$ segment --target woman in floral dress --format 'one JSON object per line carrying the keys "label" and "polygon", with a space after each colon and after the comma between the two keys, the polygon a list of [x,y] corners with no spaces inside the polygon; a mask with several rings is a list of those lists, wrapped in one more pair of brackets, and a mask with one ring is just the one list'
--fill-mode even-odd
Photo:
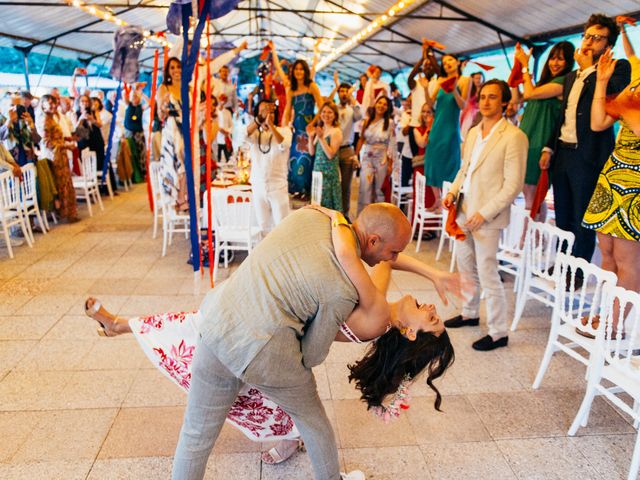
{"label": "woman in floral dress", "polygon": [[57,193],[55,204],[59,215],[70,223],[79,221],[77,210],[75,191],[72,182],[67,151],[70,146],[65,142],[63,133],[55,118],[55,114],[57,110],[57,102],[54,96],[44,94],[41,98],[42,110],[44,114],[44,120],[41,144],[41,152],[43,156],[52,162],[55,185]]}
{"label": "woman in floral dress", "polygon": [[309,148],[311,155],[315,155],[313,171],[318,171],[322,173],[322,189],[321,206],[338,211],[342,211],[342,198],[339,166],[338,151],[342,141],[342,133],[339,127],[339,113],[336,105],[332,102],[325,102],[320,111],[320,121],[310,135]]}
{"label": "woman in floral dress", "polygon": [[356,149],[356,154],[360,159],[361,168],[358,201],[358,214],[370,203],[385,201],[382,185],[386,177],[390,172],[394,157],[397,151],[395,136],[395,129],[392,118],[393,107],[389,97],[383,96],[376,100],[374,106],[369,108]]}
{"label": "woman in floral dress", "polygon": [[[384,293],[388,287],[391,265],[385,261],[374,267],[370,278],[357,253],[355,240],[351,229],[340,213],[317,206],[313,207],[332,217],[332,236],[338,260],[358,291],[359,303],[337,336],[335,341],[351,341],[359,343],[369,340],[375,340],[365,357],[350,368],[351,375],[369,408],[375,409],[385,417],[398,415],[381,406],[387,394],[382,392],[404,389],[425,367],[429,373],[427,382],[436,394],[435,406],[439,409],[441,398],[432,381],[442,375],[453,360],[453,350],[442,322],[433,305],[420,305],[414,297],[408,295],[397,302],[387,304]],[[191,364],[202,319],[199,312],[162,314],[128,319],[119,318],[105,310],[95,298],[89,298],[85,305],[86,313],[100,324],[98,331],[103,336],[114,336],[132,332],[152,363],[186,392],[190,388]],[[282,441],[275,448],[263,454],[263,462],[278,463],[293,454],[299,444],[299,434],[289,415],[252,386],[245,385],[227,416],[227,421],[239,429],[249,438],[256,441],[273,440]],[[460,280],[457,275],[438,271],[409,256],[401,260],[403,270],[411,271],[434,281],[437,291],[446,302],[445,291],[452,291],[460,297]],[[400,323],[390,323],[390,308],[401,308],[405,315]]]}

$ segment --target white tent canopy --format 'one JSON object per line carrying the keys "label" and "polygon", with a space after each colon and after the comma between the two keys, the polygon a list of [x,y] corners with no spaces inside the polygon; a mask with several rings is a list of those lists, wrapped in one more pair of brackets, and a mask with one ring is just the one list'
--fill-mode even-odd
{"label": "white tent canopy", "polygon": [[[356,46],[337,59],[337,67],[345,76],[354,77],[372,62],[389,71],[411,65],[416,61],[422,36],[434,39],[445,45],[449,53],[472,54],[512,44],[516,41],[543,43],[554,35],[576,32],[592,13],[599,12],[614,16],[624,14],[638,17],[640,13],[640,2],[636,0],[569,0],[561,2],[553,0],[418,0],[362,44]],[[305,56],[310,59],[316,39],[321,39],[325,49],[337,48],[394,5],[398,0],[242,0],[235,10],[214,22],[213,41],[227,41],[237,45],[246,38],[250,47],[242,56],[253,56],[259,53],[267,39],[272,39],[285,57]],[[100,20],[63,0],[21,1],[0,1],[0,45],[27,48],[46,54],[53,48],[55,54],[102,62],[111,53],[113,34],[118,27],[113,23]],[[155,32],[166,30],[165,21],[169,0],[87,0],[87,4],[110,10],[115,17]],[[144,65],[152,66],[151,42],[141,55]]]}

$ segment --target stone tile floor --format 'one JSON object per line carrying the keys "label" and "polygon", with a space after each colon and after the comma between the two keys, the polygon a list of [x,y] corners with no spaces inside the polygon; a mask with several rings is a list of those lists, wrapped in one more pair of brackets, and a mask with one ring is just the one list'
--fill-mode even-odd
{"label": "stone tile floor", "polygon": [[[74,225],[58,225],[47,235],[37,234],[34,248],[18,247],[13,261],[0,249],[0,479],[169,479],[171,460],[183,414],[186,397],[147,362],[133,338],[98,338],[94,324],[83,315],[83,301],[87,295],[97,295],[110,310],[127,315],[197,308],[207,287],[206,278],[195,288],[194,275],[186,262],[188,247],[185,238],[177,238],[165,258],[161,258],[161,238],[151,239],[151,219],[144,186],[105,202],[105,211]],[[366,412],[353,386],[346,381],[346,364],[361,355],[363,347],[335,343],[325,364],[316,369],[319,391],[334,425],[344,469],[362,468],[370,479],[610,479],[626,478],[636,434],[629,420],[600,398],[596,400],[588,426],[572,439],[566,433],[585,391],[584,368],[564,355],[554,359],[540,391],[530,389],[547,338],[550,310],[530,303],[517,332],[511,334],[509,348],[487,353],[474,352],[469,344],[481,335],[483,327],[450,331],[456,349],[457,361],[438,385],[444,395],[442,414],[432,408],[433,397],[424,385],[414,386],[411,410],[397,421],[386,426]],[[262,480],[313,478],[306,454],[297,454],[284,465],[271,466],[260,463],[261,445],[249,441],[232,428],[226,426],[209,462],[207,479]],[[456,304],[444,308],[427,281],[402,273],[393,276],[389,298],[412,293],[422,302],[436,302],[443,318],[457,313]],[[423,243],[422,252],[415,254],[413,243],[407,252],[434,265],[434,241]],[[513,311],[512,280],[506,280],[510,316]],[[449,259],[443,257],[437,266],[447,268]]]}

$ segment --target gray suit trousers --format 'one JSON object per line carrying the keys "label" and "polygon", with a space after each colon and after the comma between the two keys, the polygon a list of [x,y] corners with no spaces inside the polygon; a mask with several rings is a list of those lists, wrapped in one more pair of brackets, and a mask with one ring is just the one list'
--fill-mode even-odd
{"label": "gray suit trousers", "polygon": [[[290,355],[291,349],[296,343],[298,351],[300,346],[293,330],[286,329],[273,337],[248,367],[242,379],[237,377],[223,365],[209,346],[199,340],[194,354],[191,383],[185,416],[174,459],[172,480],[199,480],[204,477],[207,461],[231,407],[244,383],[248,383],[258,388],[292,417],[303,438],[313,466],[316,480],[340,480],[338,453],[333,431],[317,392],[315,380],[310,369],[304,368],[300,361],[300,369],[291,368]],[[269,370],[280,374],[268,374]]]}

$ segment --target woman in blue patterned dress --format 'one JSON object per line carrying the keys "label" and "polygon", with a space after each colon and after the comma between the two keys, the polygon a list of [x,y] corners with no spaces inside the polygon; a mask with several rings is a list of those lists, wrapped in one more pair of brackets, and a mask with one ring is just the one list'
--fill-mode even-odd
{"label": "woman in blue patterned dress", "polygon": [[309,139],[309,153],[314,156],[314,164],[313,171],[319,171],[323,173],[321,206],[338,211],[342,211],[342,200],[338,153],[342,140],[342,132],[339,127],[339,113],[337,107],[332,101],[324,103],[320,110],[320,120],[310,134]]}
{"label": "woman in blue patterned dress", "polygon": [[289,185],[289,192],[302,198],[306,198],[310,192],[311,182],[311,174],[313,166],[313,159],[309,151],[309,138],[306,128],[313,119],[316,106],[319,108],[322,103],[322,98],[318,86],[312,79],[308,64],[303,60],[298,59],[293,64],[289,71],[288,81],[285,85],[287,96],[287,104],[284,116],[284,125],[292,123],[293,129],[293,136],[290,154]]}

